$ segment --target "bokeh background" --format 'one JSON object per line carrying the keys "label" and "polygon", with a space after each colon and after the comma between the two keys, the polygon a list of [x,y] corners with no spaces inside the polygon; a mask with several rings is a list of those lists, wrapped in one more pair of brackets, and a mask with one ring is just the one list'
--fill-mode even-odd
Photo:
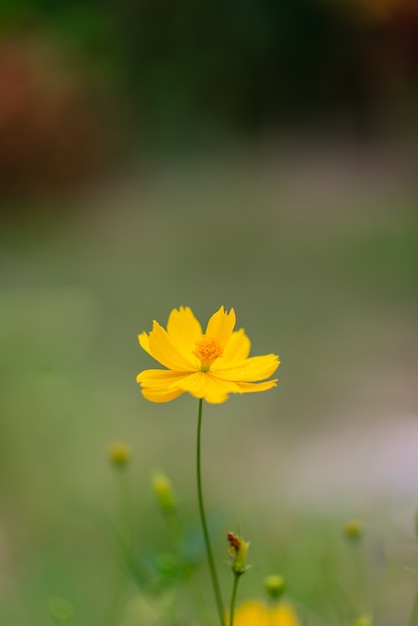
{"label": "bokeh background", "polygon": [[[204,474],[222,577],[229,585],[223,532],[241,523],[255,567],[242,584],[242,598],[262,594],[262,577],[275,570],[287,577],[290,597],[313,624],[336,624],[339,588],[350,594],[349,559],[341,539],[341,526],[350,517],[365,519],[370,605],[382,625],[406,623],[417,579],[403,568],[418,566],[414,520],[418,491],[417,326],[418,280],[417,167],[418,105],[418,9],[415,0],[223,0],[82,1],[2,0],[0,7],[0,373],[0,622],[8,626],[34,626],[52,623],[47,607],[52,597],[66,598],[75,608],[74,625],[105,624],[106,601],[116,566],[96,521],[102,510],[117,518],[118,488],[106,455],[111,441],[127,441],[132,451],[131,473],[139,539],[146,552],[168,544],[150,485],[150,472],[160,468],[170,475],[182,506],[186,527],[196,528],[194,453],[197,405],[189,396],[163,406],[145,402],[135,382],[136,372],[151,366],[151,359],[139,348],[136,337],[156,319],[164,325],[172,308],[189,304],[203,324],[221,304],[236,309],[238,327],[244,327],[252,340],[253,354],[280,353],[279,388],[264,394],[233,397],[224,405],[205,407]],[[124,624],[123,600],[129,602],[135,587],[126,581],[116,623]]]}

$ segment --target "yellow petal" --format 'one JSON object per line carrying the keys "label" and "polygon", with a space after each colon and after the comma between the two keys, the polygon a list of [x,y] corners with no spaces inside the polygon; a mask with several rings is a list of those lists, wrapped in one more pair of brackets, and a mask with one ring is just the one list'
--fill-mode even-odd
{"label": "yellow petal", "polygon": [[[200,324],[189,307],[180,307],[177,311],[175,308],[170,314],[167,326],[167,333],[180,351],[188,354],[192,354],[195,348],[196,343],[200,338],[202,334],[202,329]],[[196,368],[198,365],[196,361]]]}
{"label": "yellow petal", "polygon": [[141,347],[149,354],[151,354],[149,346],[149,337],[148,333],[144,332],[139,335],[138,336],[138,340]]}
{"label": "yellow petal", "polygon": [[253,382],[266,379],[274,373],[278,367],[280,363],[277,356],[273,354],[268,355],[253,357],[246,359],[232,367],[222,367],[222,363],[220,359],[213,363],[211,370],[216,376],[225,380],[248,382]]}
{"label": "yellow petal", "polygon": [[238,382],[236,383],[239,393],[248,393],[265,391],[277,386],[278,379],[273,379],[268,381],[255,383],[243,382]]}
{"label": "yellow petal", "polygon": [[234,382],[221,380],[205,372],[197,372],[189,376],[184,377],[176,382],[174,386],[179,387],[183,390],[188,392],[193,396],[197,398],[205,398],[208,402],[217,403],[224,402],[227,398],[229,393],[234,392],[241,392]]}
{"label": "yellow petal", "polygon": [[214,392],[209,392],[206,396],[205,398],[206,402],[213,404],[219,404],[225,402],[228,398],[228,394],[222,394]]}
{"label": "yellow petal", "polygon": [[236,609],[234,619],[234,626],[270,626],[269,615],[268,610],[261,602],[249,600],[244,603]]}
{"label": "yellow petal", "polygon": [[210,403],[221,403],[227,400],[230,393],[235,393],[240,392],[239,388],[235,382],[223,380],[215,376],[210,372],[206,373],[207,387],[207,393],[205,397],[205,400]]}
{"label": "yellow petal", "polygon": [[292,605],[285,603],[281,603],[276,606],[270,609],[270,619],[269,624],[272,626],[300,626],[300,622],[296,613]]}
{"label": "yellow petal", "polygon": [[191,372],[196,370],[196,359],[193,354],[187,355],[187,352],[180,350],[178,346],[171,339],[166,330],[154,320],[152,330],[149,336],[149,343],[150,353],[156,360],[169,369],[177,371],[187,371]]}
{"label": "yellow petal", "polygon": [[178,382],[178,386],[184,391],[188,391],[192,395],[197,398],[204,398],[207,392],[206,374],[203,372],[196,372],[184,377]]}
{"label": "yellow petal", "polygon": [[167,402],[177,398],[184,392],[178,389],[174,390],[168,390],[165,388],[142,388],[142,393],[144,397],[150,401],[157,403]]}
{"label": "yellow petal", "polygon": [[[256,600],[248,600],[239,606],[235,612],[234,626],[300,626],[299,620],[293,607],[286,603],[281,603],[275,607],[271,608]],[[226,622],[229,624],[229,620]]]}
{"label": "yellow petal", "polygon": [[231,367],[247,358],[250,352],[251,342],[245,333],[244,329],[240,329],[240,330],[233,332],[224,348],[223,355],[216,360],[216,368],[219,369]]}
{"label": "yellow petal", "polygon": [[172,386],[185,374],[175,372],[168,370],[149,369],[142,372],[137,376],[136,380],[141,386],[144,397],[153,402],[167,402],[176,398],[184,392],[177,387]]}
{"label": "yellow petal", "polygon": [[139,384],[146,386],[159,386],[164,385],[165,389],[166,388],[173,384],[177,383],[179,379],[183,378],[189,375],[182,372],[176,372],[172,370],[149,369],[143,371],[137,375],[136,380]]}
{"label": "yellow petal", "polygon": [[211,317],[207,325],[206,332],[207,336],[216,338],[221,346],[225,347],[232,334],[236,319],[234,309],[231,309],[228,314],[222,305],[219,310],[214,314]]}

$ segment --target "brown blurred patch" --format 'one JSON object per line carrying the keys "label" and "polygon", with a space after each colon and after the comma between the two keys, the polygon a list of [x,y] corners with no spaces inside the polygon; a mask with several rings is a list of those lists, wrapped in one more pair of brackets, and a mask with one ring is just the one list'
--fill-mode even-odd
{"label": "brown blurred patch", "polygon": [[103,125],[103,118],[97,108],[94,91],[83,73],[83,66],[70,59],[50,43],[33,38],[11,38],[0,43],[0,180],[1,198],[8,196],[36,196],[53,192],[70,191],[83,183],[90,181],[99,174],[109,156]]}
{"label": "brown blurred patch", "polygon": [[418,5],[417,0],[358,0],[357,5],[366,12],[369,18],[381,21],[391,21],[415,19],[418,20]]}
{"label": "brown blurred patch", "polygon": [[357,0],[353,2],[349,0],[341,4],[344,17],[353,28],[352,57],[356,59],[356,72],[365,87],[379,127],[389,131],[393,130],[410,133],[416,126],[418,71],[418,0]]}

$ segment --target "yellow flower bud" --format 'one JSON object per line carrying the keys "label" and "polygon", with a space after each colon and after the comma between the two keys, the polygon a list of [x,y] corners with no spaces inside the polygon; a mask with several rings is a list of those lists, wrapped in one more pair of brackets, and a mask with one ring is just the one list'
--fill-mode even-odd
{"label": "yellow flower bud", "polygon": [[130,459],[130,451],[129,447],[125,444],[120,442],[116,442],[111,445],[109,449],[109,458],[112,464],[117,467],[121,468],[125,467],[128,463]]}
{"label": "yellow flower bud", "polygon": [[358,540],[362,537],[364,530],[364,526],[362,522],[358,520],[351,520],[345,524],[344,529],[344,533],[347,538],[351,540]]}
{"label": "yellow flower bud", "polygon": [[271,575],[266,577],[264,582],[265,588],[269,596],[274,600],[278,600],[283,594],[286,588],[286,584],[285,580],[282,576],[278,575]]}
{"label": "yellow flower bud", "polygon": [[174,512],[176,508],[176,502],[172,487],[170,481],[166,475],[162,473],[158,473],[153,475],[152,480],[152,485],[157,498],[158,503],[161,509],[164,514],[168,514]]}

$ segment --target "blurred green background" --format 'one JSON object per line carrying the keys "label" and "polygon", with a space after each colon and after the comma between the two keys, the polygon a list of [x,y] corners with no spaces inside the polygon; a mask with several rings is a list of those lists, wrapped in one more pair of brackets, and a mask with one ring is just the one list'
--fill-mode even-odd
{"label": "blurred green background", "polygon": [[[230,585],[223,532],[241,524],[255,567],[242,581],[241,597],[262,596],[262,578],[275,570],[288,578],[289,596],[313,625],[345,623],[339,612],[340,595],[349,595],[357,572],[341,536],[342,524],[352,516],[365,519],[370,605],[380,625],[406,623],[417,581],[404,567],[416,567],[414,524],[417,488],[417,309],[418,239],[416,174],[418,19],[415,2],[271,2],[139,1],[111,2],[1,2],[0,7],[0,177],[1,192],[0,267],[0,623],[9,626],[52,625],[47,603],[60,596],[75,606],[74,625],[103,625],[116,565],[100,522],[104,511],[118,520],[118,485],[106,455],[112,441],[126,441],[132,449],[131,477],[134,494],[137,538],[146,553],[169,548],[150,485],[150,472],[162,468],[174,482],[187,529],[197,530],[194,459],[197,403],[189,396],[163,406],[145,402],[134,380],[137,372],[153,364],[137,343],[137,333],[150,329],[154,318],[164,325],[172,308],[188,304],[203,324],[221,304],[237,311],[237,326],[246,328],[256,355],[275,351],[281,358],[278,389],[262,394],[232,397],[224,405],[204,407],[204,476],[222,579]],[[135,585],[125,582],[114,623],[127,624],[123,607],[134,597]],[[206,567],[199,568],[199,581],[207,588]]]}

